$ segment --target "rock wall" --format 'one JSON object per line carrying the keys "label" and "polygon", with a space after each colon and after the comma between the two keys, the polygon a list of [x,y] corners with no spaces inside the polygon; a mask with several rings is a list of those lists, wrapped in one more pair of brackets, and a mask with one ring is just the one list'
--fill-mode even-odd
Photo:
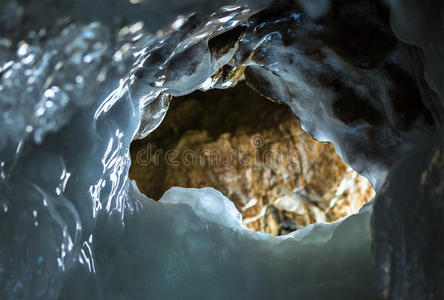
{"label": "rock wall", "polygon": [[144,140],[134,140],[131,149],[132,164],[129,178],[135,180],[140,191],[149,197],[157,200],[172,186],[201,188],[209,186],[217,189],[234,202],[238,210],[242,213],[244,226],[252,230],[270,233],[275,236],[285,234],[316,222],[333,222],[356,212],[375,195],[368,181],[348,167],[336,153],[332,144],[315,141],[311,136],[301,129],[299,122],[286,105],[278,104],[260,96],[241,82],[233,89],[198,92],[184,97],[174,98],[167,114],[160,127]]}

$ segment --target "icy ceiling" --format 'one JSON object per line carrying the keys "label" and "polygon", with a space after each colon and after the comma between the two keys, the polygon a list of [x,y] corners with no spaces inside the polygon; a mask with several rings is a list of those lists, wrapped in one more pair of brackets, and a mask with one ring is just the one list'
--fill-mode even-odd
{"label": "icy ceiling", "polygon": [[[381,299],[442,299],[444,271],[442,238],[444,228],[442,194],[443,167],[441,128],[443,112],[444,5],[439,1],[390,0],[388,8],[377,0],[257,1],[129,1],[8,0],[0,2],[0,299]],[[247,84],[266,97],[288,104],[306,130],[318,140],[331,141],[348,164],[371,181],[378,193],[374,202],[359,213],[335,224],[318,224],[280,238],[246,231],[233,204],[215,189],[172,189],[157,203],[140,194],[134,184],[128,181],[129,145],[133,138],[146,136],[158,126],[168,108],[168,97],[189,94],[197,89],[229,88],[245,77]]]}

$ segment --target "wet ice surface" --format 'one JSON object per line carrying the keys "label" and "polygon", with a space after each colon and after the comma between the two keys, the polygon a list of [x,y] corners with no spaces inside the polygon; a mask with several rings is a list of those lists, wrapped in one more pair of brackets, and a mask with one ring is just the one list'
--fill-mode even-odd
{"label": "wet ice surface", "polygon": [[[212,189],[191,189],[173,188],[165,193],[160,202],[155,202],[138,195],[142,208],[141,213],[128,220],[123,238],[113,249],[113,254],[97,259],[109,268],[113,284],[104,291],[107,299],[119,293],[136,298],[148,295],[154,299],[256,299],[323,299],[330,293],[332,299],[378,299],[372,292],[368,283],[370,279],[369,264],[369,212],[350,218],[340,224],[319,224],[280,238],[275,238],[263,233],[251,232],[242,227],[238,213],[231,202],[219,192]],[[116,259],[122,256],[139,260],[129,259],[124,265]],[[134,274],[130,283],[126,274]],[[355,242],[350,246],[350,238]]]}
{"label": "wet ice surface", "polygon": [[[309,132],[318,138],[333,141],[345,158],[357,149],[344,147],[340,138],[342,133],[359,136],[359,128],[371,128],[372,124],[364,120],[349,126],[334,119],[324,104],[334,101],[331,91],[322,89],[308,79],[319,65],[300,55],[299,43],[287,48],[282,46],[281,34],[266,22],[252,26],[247,20],[266,5],[266,1],[215,2],[208,7],[192,0],[168,15],[173,24],[167,28],[158,20],[138,17],[149,10],[143,0],[136,13],[130,4],[114,1],[98,8],[93,6],[82,16],[86,1],[74,1],[69,5],[48,10],[46,19],[42,10],[27,2],[7,1],[0,4],[1,11],[13,12],[0,15],[2,34],[0,42],[0,294],[2,299],[240,299],[326,299],[378,299],[371,291],[371,272],[369,218],[372,207],[367,207],[359,214],[335,224],[318,224],[281,238],[250,232],[242,227],[233,205],[217,191],[210,189],[197,190],[175,189],[168,191],[159,204],[147,199],[128,181],[129,145],[134,136],[148,134],[158,125],[168,105],[164,97],[188,94],[198,88],[226,88],[236,83],[236,76],[215,75],[222,66],[230,63],[232,73],[250,64],[252,72],[277,89],[275,95],[291,106]],[[350,75],[350,88],[365,94],[376,86],[376,93],[384,93],[385,84],[380,84],[376,75],[380,70],[365,71],[347,63],[326,46],[321,53],[335,74]],[[364,138],[375,137],[378,145],[410,145],[423,131],[424,123],[415,119],[410,133],[392,134],[398,130],[391,122],[383,122],[382,129]],[[390,164],[375,158],[376,169],[368,169],[366,155],[347,159],[377,185],[382,182]],[[241,24],[247,29],[231,42],[223,40],[215,53],[208,45],[210,39]],[[296,54],[294,64],[282,69],[289,48]],[[309,35],[317,26],[308,21],[297,31]],[[123,16],[122,27],[112,22],[116,9]],[[296,83],[300,96],[283,89]],[[203,12],[188,16],[190,8],[202,7]],[[25,15],[29,23],[24,31],[18,29]],[[298,26],[301,16],[291,15],[287,18]],[[379,132],[387,132],[388,141],[378,141]],[[73,12],[72,21],[63,19],[68,13]],[[153,1],[153,7],[160,7],[162,1]],[[318,95],[312,106],[307,100]],[[164,32],[157,34],[159,28],[166,28]],[[293,96],[286,100],[282,95]]]}

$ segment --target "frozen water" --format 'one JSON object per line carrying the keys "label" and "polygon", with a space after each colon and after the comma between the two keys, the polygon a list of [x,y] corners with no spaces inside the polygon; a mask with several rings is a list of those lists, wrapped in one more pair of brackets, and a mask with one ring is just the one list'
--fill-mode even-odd
{"label": "frozen water", "polygon": [[[281,14],[284,9],[255,16],[269,1],[152,1],[66,1],[47,0],[40,2],[8,0],[0,3],[0,209],[0,299],[326,299],[379,299],[371,290],[370,207],[336,224],[317,224],[284,237],[274,238],[265,234],[248,232],[241,224],[238,213],[227,199],[213,189],[193,190],[175,188],[167,192],[159,203],[140,194],[132,183],[128,182],[129,146],[134,136],[141,137],[152,132],[161,121],[168,107],[169,97],[187,94],[199,88],[228,88],[237,82],[239,73],[247,67],[246,79],[253,87],[271,98],[287,103],[300,118],[305,128],[318,139],[333,141],[344,158],[377,186],[381,185],[393,161],[428,131],[424,119],[417,117],[402,124],[391,111],[389,87],[396,86],[396,80],[378,66],[373,68],[338,54],[334,47],[317,43],[310,49],[304,47],[314,41],[310,39],[329,25],[317,25],[300,13]],[[365,99],[366,115],[374,110],[383,117],[374,119],[360,115],[349,122],[334,115],[332,105],[336,101],[335,94],[346,94],[351,91]],[[322,85],[331,75],[341,78],[336,91]],[[395,48],[380,60],[388,59],[402,67]],[[283,30],[292,23],[291,39],[287,40]],[[421,105],[418,114],[425,114]],[[277,6],[286,1],[274,1]],[[376,151],[386,146],[386,152]]]}

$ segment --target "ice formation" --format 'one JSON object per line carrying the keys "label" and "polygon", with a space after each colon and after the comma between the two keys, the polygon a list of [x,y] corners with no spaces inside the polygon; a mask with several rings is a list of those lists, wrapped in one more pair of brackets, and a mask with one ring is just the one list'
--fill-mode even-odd
{"label": "ice formation", "polygon": [[233,202],[242,215],[244,224],[248,229],[278,235],[284,235],[316,222],[334,222],[358,211],[374,197],[374,190],[366,179],[355,172],[338,156],[332,144],[316,141],[300,127],[300,123],[289,108],[285,105],[270,101],[257,93],[240,81],[235,87],[222,90],[198,91],[182,97],[173,98],[163,121],[156,130],[146,137],[132,141],[130,148],[131,164],[128,178],[135,181],[140,192],[158,201],[166,190],[174,186],[198,188],[214,187]]}
{"label": "ice formation", "polygon": [[[211,189],[193,190],[171,189],[158,204],[141,195],[127,177],[130,162],[128,148],[132,138],[150,133],[160,123],[168,105],[166,97],[188,94],[197,89],[228,88],[245,75],[247,83],[265,96],[288,104],[300,119],[305,129],[318,139],[332,141],[345,160],[380,189],[388,172],[399,157],[435,130],[442,120],[442,35],[443,5],[437,1],[426,1],[429,5],[420,11],[413,1],[390,1],[394,31],[403,40],[419,47],[411,46],[395,38],[387,21],[388,11],[377,1],[317,1],[319,5],[306,8],[308,1],[299,1],[313,19],[309,19],[294,1],[260,1],[254,0],[222,1],[103,1],[5,0],[0,6],[0,299],[381,299],[372,288],[370,217],[373,209],[369,205],[358,214],[332,225],[318,224],[281,238],[250,232],[242,227],[233,205],[219,193]],[[386,295],[409,297],[402,289],[389,290],[396,284],[385,286]],[[430,287],[437,285],[426,271],[421,284]],[[420,23],[418,28],[402,21],[405,16]],[[376,257],[390,251],[375,244]],[[394,276],[390,266],[397,266],[395,261],[382,271]],[[385,189],[375,203],[384,203]],[[427,299],[441,299],[438,291]]]}

